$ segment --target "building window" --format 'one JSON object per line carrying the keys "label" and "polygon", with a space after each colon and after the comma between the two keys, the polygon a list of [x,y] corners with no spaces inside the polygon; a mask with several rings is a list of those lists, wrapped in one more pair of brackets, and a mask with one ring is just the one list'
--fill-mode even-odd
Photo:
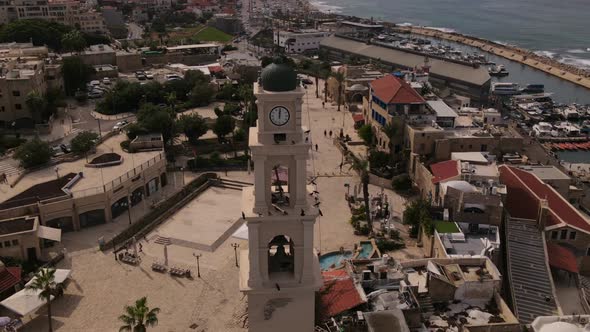
{"label": "building window", "polygon": [[17,97],[20,96],[20,92],[21,91],[15,90],[13,91],[12,92],[13,96]]}
{"label": "building window", "polygon": [[590,256],[590,247],[588,248],[587,249],[586,256]]}
{"label": "building window", "polygon": [[561,231],[560,238],[561,240],[565,240],[567,237],[568,230],[566,229],[562,230]]}
{"label": "building window", "polygon": [[15,104],[15,109],[17,110],[21,110],[22,109],[22,105],[20,104]]}
{"label": "building window", "polygon": [[14,239],[13,241],[12,239],[12,244],[13,246],[17,246],[19,243],[18,239]]}
{"label": "building window", "polygon": [[577,232],[575,231],[570,231],[569,236],[569,240],[575,240],[576,238]]}
{"label": "building window", "polygon": [[4,241],[4,247],[8,248],[8,247],[12,246],[10,244],[10,241]]}
{"label": "building window", "polygon": [[481,151],[483,152],[487,151],[487,145],[486,144],[482,144],[481,147]]}
{"label": "building window", "polygon": [[0,242],[0,248],[3,248],[2,242]]}
{"label": "building window", "polygon": [[551,239],[553,240],[557,240],[558,236],[558,232],[556,231],[552,231],[551,235]]}

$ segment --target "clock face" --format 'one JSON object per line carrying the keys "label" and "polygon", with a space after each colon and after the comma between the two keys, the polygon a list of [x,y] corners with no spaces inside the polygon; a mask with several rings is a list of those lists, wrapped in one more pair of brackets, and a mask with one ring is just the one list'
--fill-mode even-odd
{"label": "clock face", "polygon": [[278,126],[282,126],[286,124],[289,120],[290,118],[290,114],[288,109],[282,106],[277,106],[272,109],[269,115],[271,121],[274,125]]}

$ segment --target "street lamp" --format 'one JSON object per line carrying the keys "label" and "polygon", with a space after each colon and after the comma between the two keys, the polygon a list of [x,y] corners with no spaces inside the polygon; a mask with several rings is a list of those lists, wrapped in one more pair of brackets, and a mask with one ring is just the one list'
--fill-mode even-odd
{"label": "street lamp", "polygon": [[59,167],[56,166],[54,169],[54,170],[56,174],[57,179],[59,180]]}
{"label": "street lamp", "polygon": [[196,259],[197,263],[197,277],[199,278],[201,277],[200,272],[200,268],[199,259],[202,255],[203,254],[199,254],[193,253],[193,255]]}
{"label": "street lamp", "polygon": [[185,185],[185,178],[184,174],[185,168],[183,167],[179,168],[181,169],[182,175],[182,187],[186,186]]}
{"label": "street lamp", "polygon": [[235,259],[235,263],[236,267],[239,267],[238,262],[237,252],[237,248],[239,248],[239,244],[237,243],[232,243],[231,245],[234,249]]}

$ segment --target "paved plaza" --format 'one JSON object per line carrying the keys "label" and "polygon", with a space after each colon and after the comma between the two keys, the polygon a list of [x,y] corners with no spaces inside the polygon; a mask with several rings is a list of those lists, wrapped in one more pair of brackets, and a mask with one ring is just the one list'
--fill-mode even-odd
{"label": "paved plaza", "polygon": [[[149,305],[160,308],[159,325],[149,331],[202,331],[221,332],[244,331],[243,324],[246,301],[238,286],[238,273],[232,244],[239,244],[238,250],[247,248],[247,241],[228,236],[214,251],[198,250],[190,246],[170,245],[167,250],[169,265],[191,269],[194,279],[177,278],[150,270],[152,262],[164,262],[164,246],[156,242],[155,234],[167,235],[195,243],[210,243],[242,215],[238,203],[241,193],[235,190],[210,188],[145,239],[140,239],[142,263],[135,267],[116,261],[112,252],[100,252],[97,247],[97,239],[102,236],[109,237],[125,228],[127,215],[122,215],[112,223],[91,228],[78,232],[64,234],[63,245],[68,249],[68,258],[58,266],[72,269],[72,280],[63,297],[51,304],[54,311],[54,326],[57,331],[117,331],[121,324],[117,319],[124,307],[142,296],[147,296]],[[318,152],[314,148],[308,163],[308,177],[315,176],[323,214],[316,222],[314,247],[321,252],[335,251],[342,247],[349,249],[365,237],[354,235],[349,220],[351,215],[344,197],[346,190],[345,184],[359,185],[359,176],[346,166],[340,171],[342,156],[330,138],[324,136],[324,130],[338,134],[344,117],[344,133],[357,140],[350,112],[336,112],[336,105],[328,103],[322,109],[322,99],[315,98],[315,87],[309,85],[303,108],[303,122],[311,131],[312,145],[318,144]],[[401,260],[422,257],[421,249],[408,241],[408,248],[391,254]],[[41,309],[23,331],[40,331],[46,327],[45,309]],[[388,190],[384,190],[393,206],[394,215],[400,215],[406,200]],[[240,172],[219,173],[224,178],[252,183],[254,173]],[[201,254],[200,265],[201,278],[196,278],[196,260],[192,254]],[[140,204],[132,211],[134,221],[143,211]],[[379,194],[382,188],[370,185],[371,195]],[[186,174],[186,182],[198,174]],[[407,230],[399,224],[403,236],[407,235]]]}
{"label": "paved plaza", "polygon": [[211,187],[184,207],[146,237],[150,240],[155,240],[159,238],[169,238],[173,246],[178,246],[207,251],[212,251],[228,237],[242,224],[241,213],[241,191],[215,187]]}

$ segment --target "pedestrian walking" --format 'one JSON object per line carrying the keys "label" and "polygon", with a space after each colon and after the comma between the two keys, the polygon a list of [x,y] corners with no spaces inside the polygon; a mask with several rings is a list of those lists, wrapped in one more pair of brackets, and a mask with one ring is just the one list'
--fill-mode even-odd
{"label": "pedestrian walking", "polygon": [[322,107],[325,108],[325,102],[322,101]]}
{"label": "pedestrian walking", "polygon": [[324,131],[324,135],[326,138],[327,134],[327,132],[325,129]]}
{"label": "pedestrian walking", "polygon": [[315,144],[316,152],[318,151],[318,144]]}
{"label": "pedestrian walking", "polygon": [[332,136],[332,132],[330,129],[329,134],[330,139]]}

